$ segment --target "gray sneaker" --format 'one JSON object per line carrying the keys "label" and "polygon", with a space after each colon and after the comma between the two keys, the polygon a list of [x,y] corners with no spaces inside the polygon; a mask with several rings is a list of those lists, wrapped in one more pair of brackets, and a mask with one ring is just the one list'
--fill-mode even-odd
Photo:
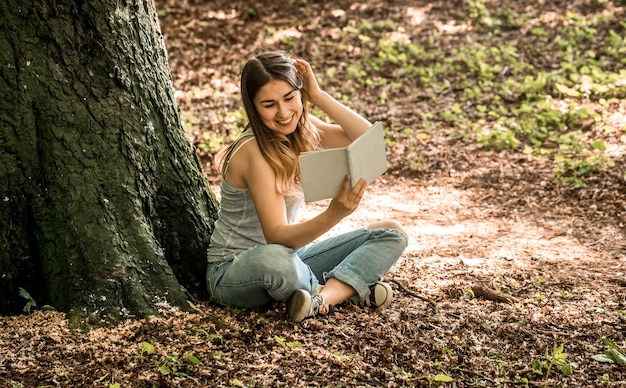
{"label": "gray sneaker", "polygon": [[294,292],[287,302],[287,311],[289,318],[292,322],[300,322],[306,318],[312,317],[318,314],[322,310],[322,314],[330,313],[330,306],[325,304],[322,296],[320,295],[311,296],[307,291],[300,289]]}
{"label": "gray sneaker", "polygon": [[376,310],[381,310],[385,308],[390,305],[393,298],[393,292],[389,284],[379,281],[370,287],[371,294],[366,298],[365,303],[366,305],[375,309]]}

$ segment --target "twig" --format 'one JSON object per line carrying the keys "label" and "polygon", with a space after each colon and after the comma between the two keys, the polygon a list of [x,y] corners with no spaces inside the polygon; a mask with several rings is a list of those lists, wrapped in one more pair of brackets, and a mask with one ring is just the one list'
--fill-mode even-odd
{"label": "twig", "polygon": [[473,286],[471,289],[475,297],[482,297],[486,299],[498,302],[509,303],[516,301],[516,298],[511,295],[495,291],[482,286]]}
{"label": "twig", "polygon": [[188,303],[192,309],[201,315],[206,317],[208,314],[196,306],[192,301],[188,300],[187,301]]}
{"label": "twig", "polygon": [[537,329],[534,329],[536,332],[547,335],[560,336],[565,336],[574,337],[578,336],[578,334],[568,333],[556,331],[549,331]]}
{"label": "twig", "polygon": [[626,279],[618,278],[609,278],[611,279],[607,279],[611,282],[613,282],[623,287],[626,287]]}
{"label": "twig", "polygon": [[587,243],[586,246],[591,247],[598,244],[603,242],[607,237],[605,236],[596,241],[595,242]]}
{"label": "twig", "polygon": [[429,298],[420,295],[414,291],[413,291],[409,289],[403,284],[400,281],[393,279],[390,280],[397,285],[405,292],[410,295],[420,299],[426,302],[430,305],[431,305],[435,312],[437,312],[438,307],[437,303],[433,300]]}

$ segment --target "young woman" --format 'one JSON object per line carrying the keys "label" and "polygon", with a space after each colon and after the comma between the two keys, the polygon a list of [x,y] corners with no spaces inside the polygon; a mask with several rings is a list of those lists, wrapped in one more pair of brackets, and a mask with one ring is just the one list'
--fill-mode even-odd
{"label": "young woman", "polygon": [[[303,201],[298,156],[302,152],[320,148],[345,147],[371,126],[370,122],[320,89],[309,62],[292,58],[281,52],[268,52],[252,58],[243,68],[241,78],[242,99],[249,122],[244,132],[225,152],[221,165],[221,205],[208,252],[207,286],[210,293],[219,303],[241,307],[263,307],[275,301],[286,301],[289,318],[295,322],[320,314],[327,314],[332,306],[350,299],[379,309],[388,306],[392,298],[392,289],[380,280],[402,254],[407,244],[407,238],[400,224],[391,220],[378,222],[367,227],[321,241],[313,242],[355,210],[359,204],[366,187],[364,179],[351,188],[347,176],[340,191],[325,210],[313,218],[302,222],[295,222],[297,211]],[[327,123],[308,113],[307,103],[312,103],[328,115],[334,124]]]}

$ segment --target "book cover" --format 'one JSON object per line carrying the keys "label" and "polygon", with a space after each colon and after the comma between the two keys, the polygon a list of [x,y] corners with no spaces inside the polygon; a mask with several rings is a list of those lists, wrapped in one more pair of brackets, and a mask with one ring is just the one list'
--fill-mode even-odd
{"label": "book cover", "polygon": [[303,153],[299,157],[301,169],[301,178],[306,202],[311,202],[334,197],[338,194],[341,185],[347,173],[351,175],[351,184],[354,185],[362,176],[370,184],[387,170],[387,164],[386,149],[382,122],[376,122],[367,130],[347,147],[341,148],[319,150]]}

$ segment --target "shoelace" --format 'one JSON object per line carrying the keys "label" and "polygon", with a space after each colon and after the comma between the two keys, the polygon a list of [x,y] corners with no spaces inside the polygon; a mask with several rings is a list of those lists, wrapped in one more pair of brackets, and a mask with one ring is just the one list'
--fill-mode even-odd
{"label": "shoelace", "polygon": [[332,306],[323,302],[325,302],[322,296],[318,294],[312,297],[310,313],[309,314],[310,317],[314,316],[318,314],[325,315],[331,312]]}

